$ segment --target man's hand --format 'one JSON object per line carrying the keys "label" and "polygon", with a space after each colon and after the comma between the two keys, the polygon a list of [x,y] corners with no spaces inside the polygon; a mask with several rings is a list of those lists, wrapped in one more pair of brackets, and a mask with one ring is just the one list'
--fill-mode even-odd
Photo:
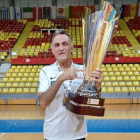
{"label": "man's hand", "polygon": [[69,68],[69,69],[63,72],[59,77],[62,81],[68,80],[72,80],[76,78],[78,78],[77,75],[77,73],[75,72],[82,71],[84,70],[73,69],[75,68]]}
{"label": "man's hand", "polygon": [[91,72],[90,76],[94,78],[90,78],[90,81],[94,81],[95,82],[95,86],[98,91],[101,87],[102,77],[102,73],[101,69],[97,68],[96,71]]}

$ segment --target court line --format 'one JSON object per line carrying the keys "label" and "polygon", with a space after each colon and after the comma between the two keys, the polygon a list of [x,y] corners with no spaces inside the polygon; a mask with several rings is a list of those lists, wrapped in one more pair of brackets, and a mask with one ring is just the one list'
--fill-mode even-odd
{"label": "court line", "polygon": [[0,138],[4,135],[6,134],[4,133],[3,132],[1,136],[0,134]]}

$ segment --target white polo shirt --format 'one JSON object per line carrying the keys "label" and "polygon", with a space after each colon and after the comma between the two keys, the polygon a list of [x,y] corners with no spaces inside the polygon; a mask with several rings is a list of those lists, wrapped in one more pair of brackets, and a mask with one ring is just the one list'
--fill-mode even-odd
{"label": "white polo shirt", "polygon": [[[70,86],[70,82],[72,88],[71,90],[72,92],[82,84],[82,79],[75,79],[71,81],[73,82],[72,83],[68,80],[64,82],[58,91],[54,99],[46,108],[45,118],[44,127],[43,132],[44,130],[44,138],[48,140],[72,140],[79,139],[87,137],[87,129],[86,122],[84,116],[75,114],[67,110],[63,104],[63,100],[66,89],[67,88]],[[54,64],[47,66],[43,67],[40,72],[39,82],[40,80],[39,87],[39,92],[43,92],[47,90],[56,80],[62,73],[58,63],[56,61]],[[83,66],[81,65],[76,64],[72,63],[72,67],[78,69],[83,69]],[[77,72],[78,77],[83,77],[83,72]]]}

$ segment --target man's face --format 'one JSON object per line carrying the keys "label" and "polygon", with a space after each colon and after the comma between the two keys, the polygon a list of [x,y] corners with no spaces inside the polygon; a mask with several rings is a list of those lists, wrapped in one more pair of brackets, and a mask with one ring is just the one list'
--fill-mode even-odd
{"label": "man's face", "polygon": [[62,62],[71,58],[71,53],[73,49],[73,46],[71,46],[70,41],[68,36],[64,34],[59,34],[61,35],[57,35],[54,39],[52,43],[52,51],[55,56],[55,58],[58,60],[56,61]]}

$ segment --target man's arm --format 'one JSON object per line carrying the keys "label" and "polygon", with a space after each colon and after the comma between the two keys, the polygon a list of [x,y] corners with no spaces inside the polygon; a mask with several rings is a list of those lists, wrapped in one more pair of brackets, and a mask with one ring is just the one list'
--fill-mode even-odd
{"label": "man's arm", "polygon": [[53,100],[54,99],[56,94],[63,82],[63,81],[60,76],[56,81],[49,89],[44,92],[43,93],[39,92],[40,100],[40,106],[44,108],[45,107],[49,105]]}
{"label": "man's arm", "polygon": [[69,68],[69,69],[65,71],[65,72],[60,75],[53,85],[44,92],[39,92],[40,101],[40,105],[41,107],[45,107],[49,105],[53,100],[55,97],[57,93],[57,92],[62,84],[65,80],[72,80],[77,77],[76,70],[72,68]]}

